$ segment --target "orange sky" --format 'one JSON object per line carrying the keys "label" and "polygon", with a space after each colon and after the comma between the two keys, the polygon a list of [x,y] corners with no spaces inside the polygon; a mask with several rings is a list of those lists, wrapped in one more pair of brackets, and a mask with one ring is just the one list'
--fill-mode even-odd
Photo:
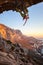
{"label": "orange sky", "polygon": [[25,34],[27,36],[32,36],[36,38],[43,38],[43,31],[38,31],[40,32],[36,31],[38,32],[34,31],[29,32],[31,31],[27,32],[29,31],[24,31],[23,34]]}

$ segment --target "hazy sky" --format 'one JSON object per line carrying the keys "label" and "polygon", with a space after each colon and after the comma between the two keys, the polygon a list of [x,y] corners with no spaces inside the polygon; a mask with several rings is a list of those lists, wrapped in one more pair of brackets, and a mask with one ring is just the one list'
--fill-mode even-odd
{"label": "hazy sky", "polygon": [[40,4],[37,4],[28,8],[29,13],[28,13],[30,18],[29,19],[26,24],[27,25],[23,26],[24,22],[22,18],[18,12],[14,11],[15,12],[11,11],[7,11],[6,13],[6,11],[1,14],[0,15],[0,23],[4,24],[14,29],[18,29],[22,31],[22,33],[28,36],[32,36],[40,38],[43,38],[43,3],[38,3]]}

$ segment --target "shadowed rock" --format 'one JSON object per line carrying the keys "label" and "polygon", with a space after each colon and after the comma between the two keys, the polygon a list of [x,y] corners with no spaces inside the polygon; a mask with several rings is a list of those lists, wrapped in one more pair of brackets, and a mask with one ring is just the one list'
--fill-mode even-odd
{"label": "shadowed rock", "polygon": [[[23,46],[17,43],[15,44],[11,44],[13,43],[8,40],[6,40],[2,38],[0,38],[0,46],[1,44],[0,49],[0,65],[43,65],[43,55],[40,55],[42,54],[38,52],[38,49],[36,49],[36,51],[32,49],[33,50],[29,49],[28,49],[24,47],[21,47]],[[40,47],[40,49],[41,49],[41,48]]]}

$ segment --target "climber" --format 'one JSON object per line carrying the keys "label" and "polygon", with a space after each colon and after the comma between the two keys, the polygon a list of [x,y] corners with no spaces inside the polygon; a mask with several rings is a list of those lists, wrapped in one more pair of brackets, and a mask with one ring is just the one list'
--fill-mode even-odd
{"label": "climber", "polygon": [[25,18],[25,21],[23,25],[24,27],[25,23],[26,25],[27,19],[29,19],[29,16],[27,15],[25,15],[23,19],[24,20]]}
{"label": "climber", "polygon": [[29,16],[27,12],[27,14],[23,12],[19,11],[21,12],[19,12],[20,14],[23,18],[24,21],[25,19],[25,24],[24,22],[23,26],[26,24],[27,20],[28,18],[29,20]]}

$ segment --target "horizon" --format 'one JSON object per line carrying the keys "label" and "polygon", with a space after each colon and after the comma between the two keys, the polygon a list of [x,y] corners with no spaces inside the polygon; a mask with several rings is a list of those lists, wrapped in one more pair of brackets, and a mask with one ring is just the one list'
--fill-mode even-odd
{"label": "horizon", "polygon": [[29,13],[28,13],[30,18],[29,19],[26,24],[27,25],[23,26],[24,22],[22,18],[19,13],[14,11],[14,13],[12,10],[3,12],[4,13],[0,14],[0,24],[3,24],[13,29],[16,29],[21,30],[22,33],[27,36],[32,36],[36,38],[40,38],[41,39],[42,38],[43,40],[43,17],[42,19],[43,15],[43,3],[38,3],[40,4],[37,4],[28,8]]}

